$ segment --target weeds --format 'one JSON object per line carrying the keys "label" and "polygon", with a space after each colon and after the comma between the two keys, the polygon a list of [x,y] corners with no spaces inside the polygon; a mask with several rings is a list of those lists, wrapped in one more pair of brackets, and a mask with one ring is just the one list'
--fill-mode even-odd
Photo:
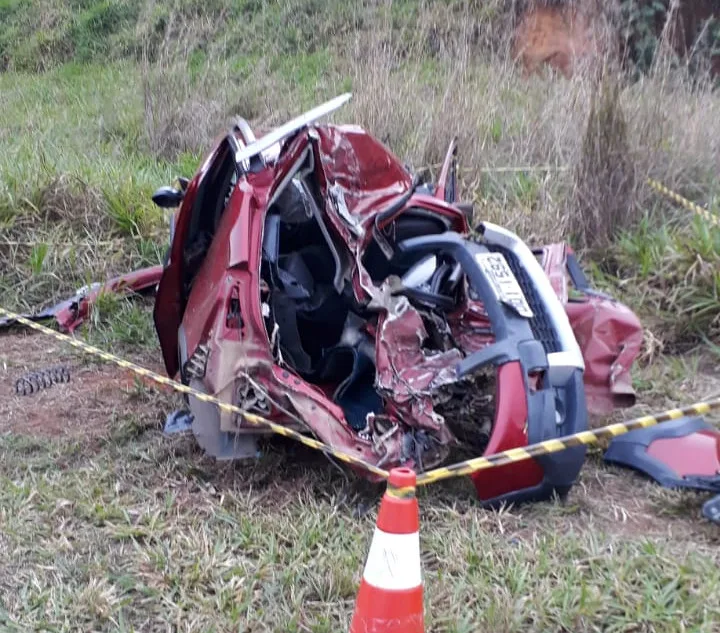
{"label": "weeds", "polygon": [[[43,293],[86,283],[84,278],[157,260],[167,242],[162,217],[149,201],[153,190],[178,175],[192,176],[214,136],[225,131],[236,114],[247,118],[260,131],[344,90],[352,90],[355,98],[332,119],[356,122],[371,130],[405,161],[434,175],[452,136],[460,136],[461,196],[475,203],[476,215],[510,227],[532,243],[577,237],[576,248],[597,239],[606,244],[619,229],[631,230],[639,217],[658,203],[655,194],[642,183],[650,175],[702,205],[715,191],[720,152],[720,102],[709,86],[670,64],[655,63],[644,80],[595,93],[593,77],[582,73],[570,81],[519,75],[493,25],[513,26],[513,8],[505,2],[457,3],[394,1],[376,6],[342,7],[333,3],[323,12],[303,0],[282,7],[275,3],[193,2],[148,3],[139,10],[132,35],[138,64],[115,64],[103,67],[70,64],[37,78],[9,73],[0,77],[0,103],[8,121],[0,136],[5,151],[0,159],[0,218],[6,243],[38,241],[38,245],[1,247],[12,256],[0,285],[11,288],[28,274],[36,281],[11,294],[36,304]],[[119,245],[110,252],[110,266],[81,245],[111,241]],[[47,6],[48,24],[61,25],[68,19],[64,3],[57,1]],[[333,35],[323,44],[306,33],[310,26]],[[621,273],[630,279],[645,279],[624,259]],[[13,25],[25,14],[14,4],[5,12]],[[57,251],[52,240],[78,243],[75,249]],[[68,262],[53,272],[52,259],[67,254]],[[708,313],[712,304],[703,304],[682,314]],[[652,296],[651,287],[636,286],[637,296]],[[42,244],[49,244],[41,268],[38,258]],[[128,41],[127,23],[117,25]],[[687,292],[682,299],[703,300]],[[687,331],[673,326],[663,333]],[[670,219],[679,216],[663,206]]]}
{"label": "weeds", "polygon": [[5,305],[12,308],[31,309],[48,306],[75,293],[79,287],[146,265],[161,263],[165,248],[166,235],[159,233],[163,214],[149,208],[147,201],[137,199],[144,193],[131,181],[126,188],[100,190],[77,177],[64,174],[53,178],[49,182],[33,192],[33,199],[23,198],[20,204],[14,206],[10,222],[0,238],[0,285],[5,287]]}
{"label": "weeds", "polygon": [[713,0],[700,0],[694,3],[677,3],[672,0],[620,0],[619,7],[623,38],[628,55],[632,60],[635,74],[651,72],[657,62],[663,59],[675,66],[686,65],[695,75],[702,76],[710,67],[717,66],[720,61],[720,24],[717,13],[717,5],[713,6]]}
{"label": "weeds", "polygon": [[[648,326],[654,328],[656,333],[673,344],[667,351],[680,346],[680,350],[710,340],[717,340],[720,330],[720,229],[709,226],[705,220],[699,217],[681,219],[657,227],[647,216],[634,232],[624,231],[611,250],[611,261],[615,261],[614,275],[626,281],[633,292],[625,292],[629,300],[634,301],[647,317]],[[638,296],[638,289],[644,294]]]}
{"label": "weeds", "polygon": [[151,304],[139,297],[123,297],[109,293],[101,293],[98,297],[86,329],[86,337],[89,343],[102,349],[107,349],[122,354],[130,350],[151,350],[155,348],[157,339],[152,318]]}
{"label": "weeds", "polygon": [[[459,135],[462,196],[475,202],[477,215],[508,226],[532,242],[567,239],[573,229],[609,244],[596,264],[585,259],[600,286],[614,291],[638,310],[647,326],[645,357],[634,378],[647,410],[701,388],[701,356],[668,361],[660,355],[707,338],[720,341],[718,282],[720,232],[661,202],[641,184],[649,174],[702,205],[717,192],[720,157],[720,99],[682,69],[655,62],[644,79],[595,93],[591,77],[521,79],[506,55],[515,2],[411,0],[366,3],[197,0],[146,3],[105,1],[0,3],[0,98],[0,293],[4,305],[33,309],[52,304],[79,287],[160,260],[168,242],[161,214],[149,202],[152,191],[179,175],[192,176],[211,140],[238,114],[263,129],[346,89],[355,97],[333,120],[363,124],[403,159],[434,174],[452,136]],[[162,438],[156,429],[177,402],[134,384],[109,366],[78,366],[72,381],[19,404],[0,393],[0,624],[9,629],[165,629],[171,621],[179,629],[325,631],[345,627],[375,519],[359,510],[377,502],[377,492],[360,492],[317,456],[270,442],[263,460],[231,467],[204,459],[191,438]],[[429,629],[446,632],[486,630],[710,630],[720,616],[717,538],[696,524],[697,503],[595,464],[590,464],[568,502],[489,514],[478,509],[463,480],[420,493]],[[140,299],[103,295],[81,334],[97,345],[159,364],[150,304]],[[0,348],[2,379],[35,363],[71,354],[41,341],[6,338]],[[71,437],[52,442],[35,436],[60,430]]]}
{"label": "weeds", "polygon": [[[157,432],[153,404],[136,409],[132,417],[114,413],[99,397],[96,405],[123,440],[77,446],[77,441],[29,442],[20,435],[0,439],[0,528],[7,554],[0,564],[0,594],[9,620],[22,629],[78,627],[85,629],[117,627],[161,630],[171,621],[184,630],[325,631],[347,627],[373,527],[379,492],[350,486],[334,469],[323,468],[323,459],[301,454],[290,459],[278,448],[256,463],[230,466],[201,459],[190,438],[162,439]],[[669,494],[623,473],[590,463],[568,504],[550,503],[499,512],[481,511],[467,490],[449,485],[421,491],[421,542],[426,598],[426,627],[434,631],[594,630],[599,626],[621,630],[640,625],[656,631],[679,631],[678,618],[697,631],[709,631],[720,615],[718,561],[712,531],[696,532],[688,516],[697,511],[699,501],[687,494]],[[371,508],[364,517],[355,516],[359,504]],[[614,488],[621,486],[625,495],[608,498]]]}
{"label": "weeds", "polygon": [[625,116],[619,101],[619,84],[606,74],[602,81],[592,93],[591,105],[580,160],[575,173],[575,191],[572,201],[570,229],[577,247],[606,247],[612,242],[617,231],[633,227],[636,214],[634,189],[636,185],[633,159],[630,153]]}
{"label": "weeds", "polygon": [[47,183],[39,188],[37,198],[31,205],[34,211],[40,214],[37,218],[24,218],[25,222],[41,220],[47,224],[61,223],[78,232],[86,232],[90,234],[100,234],[108,232],[111,228],[110,218],[105,206],[103,192],[90,185],[79,177],[65,174],[53,177]]}
{"label": "weeds", "polygon": [[227,19],[225,11],[211,17],[203,11],[190,18],[185,11],[172,11],[168,17],[164,37],[153,50],[148,47],[152,42],[146,43],[143,54],[142,79],[144,137],[149,151],[156,156],[172,159],[185,152],[203,150],[211,138],[220,131],[225,116],[223,111],[229,101],[227,67],[220,56],[209,59],[201,47],[213,30],[214,18]]}

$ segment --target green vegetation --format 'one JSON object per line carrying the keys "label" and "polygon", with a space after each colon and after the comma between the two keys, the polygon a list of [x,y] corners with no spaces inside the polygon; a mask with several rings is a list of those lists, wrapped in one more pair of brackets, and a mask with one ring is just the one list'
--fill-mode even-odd
{"label": "green vegetation", "polygon": [[[578,247],[596,282],[635,308],[647,326],[647,343],[635,377],[643,412],[708,394],[713,383],[707,355],[720,347],[720,230],[666,200],[644,185],[649,175],[719,214],[720,95],[676,65],[655,65],[640,82],[618,81],[618,91],[598,92],[591,76],[521,78],[504,49],[512,20],[504,1],[397,0],[351,3],[313,0],[170,0],[159,2],[100,0],[0,0],[0,297],[7,308],[31,310],[53,304],[86,284],[162,260],[168,241],[165,217],[149,200],[153,190],[180,175],[191,176],[212,140],[239,114],[264,129],[342,91],[353,90],[354,100],[332,118],[366,126],[411,165],[434,174],[452,136],[459,135],[463,197],[475,203],[476,215],[511,227],[534,244],[566,238]],[[111,397],[94,388],[95,366],[74,387],[92,392],[88,428],[65,440],[26,437],[20,412],[0,437],[0,630],[139,630],[156,629],[326,631],[346,628],[375,516],[369,510],[379,491],[345,479],[324,461],[293,446],[271,443],[268,456],[249,466],[226,466],[204,459],[190,438],[164,439],[158,428],[179,400],[141,385]],[[693,495],[669,493],[591,460],[568,504],[551,503],[496,514],[480,511],[463,482],[431,489],[421,497],[429,631],[611,630],[709,631],[720,618],[717,537],[697,527],[699,502]],[[95,344],[156,366],[160,361],[148,302],[105,296],[80,334]],[[33,361],[0,347],[0,379],[12,380],[11,369]],[[108,431],[94,434],[90,421]]]}
{"label": "green vegetation", "polygon": [[[165,37],[189,37],[195,62],[218,46],[227,47],[235,56],[264,55],[271,51],[282,57],[313,53],[331,42],[336,43],[349,33],[374,25],[380,14],[395,27],[415,24],[421,3],[405,0],[389,3],[387,11],[368,3],[323,2],[316,0],[180,0],[165,2],[141,2],[137,0],[3,0],[0,4],[0,58],[4,67],[19,70],[44,70],[70,61],[91,62],[126,59],[157,58]],[[257,37],[259,33],[268,34],[268,38]]]}
{"label": "green vegetation", "polygon": [[[662,42],[654,27],[664,22],[667,16],[679,8],[673,6],[672,0],[619,0],[620,14],[630,46],[631,52],[636,57],[636,73],[648,72],[661,52]],[[720,18],[713,14],[703,25],[694,45],[694,53],[689,62],[690,68],[697,73],[709,64],[720,59]],[[701,10],[702,0],[694,5]],[[684,37],[684,33],[680,29],[677,36]],[[711,3],[706,2],[704,7],[709,7]],[[677,60],[670,60],[673,64]]]}
{"label": "green vegetation", "polygon": [[[115,433],[94,444],[25,439],[19,436],[0,439],[0,497],[3,555],[0,565],[0,623],[4,630],[160,630],[170,622],[182,631],[346,631],[377,514],[373,511],[358,517],[378,497],[349,483],[320,456],[274,449],[258,465],[226,466],[203,459],[190,438],[164,439],[154,430],[160,402],[155,398],[134,407],[136,417],[114,416]],[[686,518],[697,512],[698,501],[693,496],[668,493],[590,464],[570,505],[546,504],[498,514],[477,511],[471,491],[447,484],[420,494],[422,544],[428,632],[599,630],[711,631],[720,614],[720,568],[709,530],[706,536],[694,532]],[[663,539],[661,525],[639,525],[635,499],[645,499],[642,512],[671,513],[658,521],[678,534]],[[605,497],[620,480],[626,492],[619,505],[607,506]],[[618,530],[623,511],[628,523]]]}
{"label": "green vegetation", "polygon": [[616,275],[630,288],[634,285],[634,292],[628,293],[637,309],[643,312],[659,333],[679,351],[686,350],[688,345],[720,340],[720,228],[714,227],[701,217],[670,221],[654,229],[649,219],[644,219],[636,231],[621,235],[614,249]]}
{"label": "green vegetation", "polygon": [[[336,116],[365,125],[413,166],[435,168],[453,134],[459,134],[465,196],[475,201],[478,215],[506,224],[535,242],[565,235],[578,248],[608,239],[614,244],[598,259],[603,278],[624,300],[637,304],[612,277],[637,277],[632,268],[633,240],[644,217],[649,231],[661,231],[686,244],[687,212],[675,208],[645,186],[645,176],[657,178],[701,204],[716,200],[720,103],[712,91],[669,66],[655,68],[646,81],[622,85],[598,116],[590,116],[596,92],[590,77],[559,83],[535,77],[523,82],[509,62],[496,32],[513,23],[501,2],[479,11],[472,2],[390,2],[381,6],[310,2],[197,2],[189,0],[151,4],[110,2],[55,2],[40,7],[34,2],[4,2],[0,32],[8,71],[0,75],[0,101],[6,120],[0,135],[0,222],[3,227],[0,287],[10,305],[33,307],[87,282],[140,265],[160,262],[167,244],[162,214],[149,203],[152,190],[179,175],[191,175],[211,140],[239,113],[260,126],[271,125],[343,90],[354,90],[354,101]],[[709,274],[696,275],[698,292],[673,292],[662,310],[682,314],[682,323],[660,328],[658,335],[698,338],[684,323],[706,326],[716,289]],[[29,45],[41,22],[64,55],[36,52],[28,65],[17,47]],[[654,287],[684,279],[656,264]],[[715,230],[708,227],[703,261],[712,261]],[[106,257],[95,258],[95,243],[113,242]],[[544,167],[517,173],[493,170],[527,165]],[[48,68],[41,74],[18,70]]]}

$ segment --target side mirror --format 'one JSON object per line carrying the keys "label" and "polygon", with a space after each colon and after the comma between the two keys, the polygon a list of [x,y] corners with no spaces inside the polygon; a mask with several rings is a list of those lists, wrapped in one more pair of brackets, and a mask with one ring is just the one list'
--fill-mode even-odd
{"label": "side mirror", "polygon": [[174,208],[179,206],[183,199],[186,191],[176,189],[170,186],[163,186],[155,191],[152,197],[153,202],[158,206],[162,208]]}

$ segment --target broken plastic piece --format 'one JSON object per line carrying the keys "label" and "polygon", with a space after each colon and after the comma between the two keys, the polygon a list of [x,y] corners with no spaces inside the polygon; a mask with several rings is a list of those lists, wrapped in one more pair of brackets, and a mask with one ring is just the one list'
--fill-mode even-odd
{"label": "broken plastic piece", "polygon": [[703,516],[712,522],[720,524],[720,494],[711,499],[706,502],[703,506],[702,510]]}
{"label": "broken plastic piece", "polygon": [[618,464],[643,472],[654,479],[661,485],[668,488],[688,488],[713,492],[720,492],[720,432],[703,420],[702,416],[669,421],[650,428],[636,430],[614,438],[607,449],[604,458],[606,462]]}
{"label": "broken plastic piece", "polygon": [[164,209],[175,208],[180,205],[184,196],[184,191],[168,186],[164,186],[155,191],[152,197],[153,202],[159,207]]}
{"label": "broken plastic piece", "polygon": [[168,435],[178,434],[192,430],[193,417],[190,411],[184,410],[176,410],[168,415],[164,427],[163,432]]}

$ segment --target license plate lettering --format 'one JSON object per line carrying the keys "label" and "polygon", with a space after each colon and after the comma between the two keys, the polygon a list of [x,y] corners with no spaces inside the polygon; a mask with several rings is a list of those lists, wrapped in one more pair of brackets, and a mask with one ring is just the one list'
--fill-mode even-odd
{"label": "license plate lettering", "polygon": [[502,253],[478,253],[475,257],[494,290],[498,300],[512,308],[521,316],[531,319],[534,315],[520,286]]}

